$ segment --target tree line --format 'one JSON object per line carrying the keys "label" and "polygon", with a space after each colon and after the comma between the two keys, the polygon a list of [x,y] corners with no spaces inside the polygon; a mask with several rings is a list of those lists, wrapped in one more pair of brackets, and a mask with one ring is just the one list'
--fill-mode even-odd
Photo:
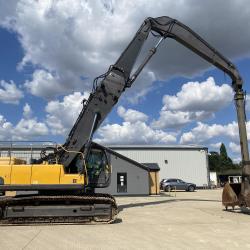
{"label": "tree line", "polygon": [[241,168],[241,164],[239,164],[233,163],[232,159],[228,156],[226,148],[224,144],[222,143],[220,147],[220,148],[219,152],[211,151],[208,156],[209,163],[209,167],[210,171],[214,171],[223,173],[225,171],[231,169],[237,169]]}

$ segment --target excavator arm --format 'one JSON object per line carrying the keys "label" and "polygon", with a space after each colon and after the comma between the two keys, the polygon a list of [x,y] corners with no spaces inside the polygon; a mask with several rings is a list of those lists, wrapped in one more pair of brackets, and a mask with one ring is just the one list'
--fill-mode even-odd
{"label": "excavator arm", "polygon": [[[242,158],[244,166],[243,173],[244,180],[248,186],[250,173],[248,148],[245,119],[244,100],[244,93],[242,89],[242,80],[236,67],[226,58],[216,50],[197,34],[187,26],[176,20],[166,16],[156,18],[147,18],[143,23],[132,40],[114,65],[111,65],[109,69],[106,73],[95,79],[92,93],[91,93],[78,118],[69,134],[64,146],[69,151],[81,151],[88,155],[88,150],[93,134],[100,125],[116,103],[124,90],[132,85],[135,80],[147,63],[155,53],[161,42],[167,38],[172,38],[197,54],[201,57],[229,75],[232,80],[232,86],[235,92],[235,98],[238,120]],[[147,39],[150,33],[159,38],[157,44],[149,50],[148,54],[131,76],[134,65],[144,43]],[[68,152],[64,150],[60,152],[59,161],[67,168],[75,158],[77,154]]]}

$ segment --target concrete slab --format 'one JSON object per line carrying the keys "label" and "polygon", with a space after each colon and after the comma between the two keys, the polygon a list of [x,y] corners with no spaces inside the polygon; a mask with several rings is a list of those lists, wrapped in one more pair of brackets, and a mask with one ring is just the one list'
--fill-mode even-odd
{"label": "concrete slab", "polygon": [[144,197],[118,197],[117,201],[119,205],[120,212],[118,217],[122,220],[118,223],[110,225],[70,225],[48,226],[16,226],[8,227],[4,226],[0,227],[0,249],[111,249],[246,249],[250,248],[250,240],[249,236],[250,226],[250,215],[223,211],[221,203],[221,196],[222,190],[199,190],[193,193],[185,192],[177,192],[176,197],[169,197],[166,193],[160,196]]}

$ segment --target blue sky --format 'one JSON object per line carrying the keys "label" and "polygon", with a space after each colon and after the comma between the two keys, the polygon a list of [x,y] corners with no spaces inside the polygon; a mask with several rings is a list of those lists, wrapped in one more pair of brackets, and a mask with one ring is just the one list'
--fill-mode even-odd
{"label": "blue sky", "polygon": [[[0,1],[0,37],[1,41],[0,52],[0,140],[50,140],[63,143],[81,108],[81,100],[88,97],[94,77],[103,73],[114,63],[147,16],[155,16],[168,15],[181,21],[196,31],[236,65],[244,81],[244,88],[249,94],[250,36],[246,31],[250,25],[249,8],[246,1],[229,1],[226,7],[222,1],[202,1],[193,0],[184,2],[163,0],[156,3],[152,1],[107,1],[75,1],[70,3],[66,0],[58,1]],[[211,150],[217,150],[222,141],[226,144],[229,153],[235,161],[240,158],[236,114],[232,98],[233,93],[230,87],[230,78],[175,42],[166,40],[161,46],[158,52],[143,71],[132,88],[125,93],[95,135],[95,141],[106,144],[198,144],[206,146]],[[145,48],[152,45],[151,38]],[[247,100],[247,116],[250,109]]]}

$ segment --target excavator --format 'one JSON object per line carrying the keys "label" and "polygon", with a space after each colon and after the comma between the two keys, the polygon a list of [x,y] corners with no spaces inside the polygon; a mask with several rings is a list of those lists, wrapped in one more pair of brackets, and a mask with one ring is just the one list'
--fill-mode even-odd
{"label": "excavator", "polygon": [[[229,187],[225,192],[223,203],[226,207],[232,205],[237,201],[240,206],[250,207],[249,195],[250,167],[246,129],[244,102],[244,92],[242,88],[242,80],[236,67],[227,59],[210,45],[196,33],[181,22],[166,16],[145,19],[133,38],[114,65],[110,66],[107,72],[94,79],[92,92],[87,100],[84,100],[82,109],[64,144],[42,150],[40,159],[33,160],[28,164],[20,159],[8,157],[0,157],[0,192],[13,191],[37,191],[36,195],[24,193],[12,197],[8,196],[0,196],[0,224],[26,224],[49,223],[110,223],[114,221],[118,212],[116,201],[112,195],[95,193],[95,189],[108,186],[110,182],[111,167],[109,157],[104,148],[92,141],[95,132],[118,101],[123,92],[131,86],[145,66],[155,53],[162,42],[168,38],[172,38],[229,75],[232,80],[232,87],[235,93],[235,99],[238,121],[243,168],[241,188],[236,192],[234,187]],[[138,66],[134,71],[134,66],[144,44],[151,33],[158,40]]]}

